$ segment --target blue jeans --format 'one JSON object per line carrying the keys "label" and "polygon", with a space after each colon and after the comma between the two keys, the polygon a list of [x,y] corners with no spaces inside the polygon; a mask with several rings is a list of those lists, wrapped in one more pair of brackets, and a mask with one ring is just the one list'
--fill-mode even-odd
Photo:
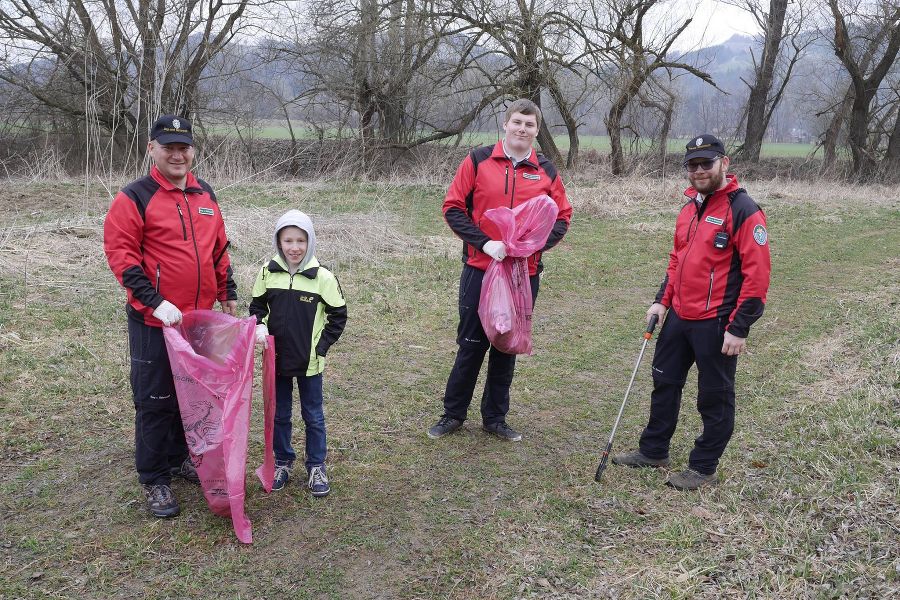
{"label": "blue jeans", "polygon": [[[300,397],[301,415],[305,425],[305,443],[306,457],[305,464],[307,469],[325,464],[326,454],[326,431],[323,407],[322,374],[311,376],[296,376]],[[276,404],[273,443],[276,461],[294,462],[296,455],[291,443],[292,429],[293,377],[287,376],[276,376]]]}

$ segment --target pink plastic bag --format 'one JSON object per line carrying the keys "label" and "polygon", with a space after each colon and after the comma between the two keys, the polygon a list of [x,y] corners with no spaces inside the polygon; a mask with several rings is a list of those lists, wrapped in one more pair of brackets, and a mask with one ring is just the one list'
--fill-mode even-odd
{"label": "pink plastic bag", "polygon": [[485,212],[483,216],[496,225],[507,250],[507,257],[502,261],[491,261],[483,278],[478,313],[484,330],[491,344],[499,350],[509,354],[532,354],[531,322],[533,309],[530,281],[528,273],[527,257],[543,248],[554,225],[558,212],[558,205],[545,194],[531,199],[511,209],[504,207],[493,208]]}
{"label": "pink plastic bag", "polygon": [[252,392],[256,319],[252,318],[239,319],[216,311],[199,310],[185,313],[179,326],[163,328],[187,443],[199,476],[207,503],[214,514],[230,518],[238,540],[248,544],[252,542],[251,524],[244,511],[246,464]]}
{"label": "pink plastic bag", "polygon": [[266,348],[263,352],[263,371],[262,375],[264,416],[264,462],[256,471],[256,475],[260,480],[266,493],[271,493],[274,475],[274,451],[273,447],[275,400],[275,361],[274,336],[268,336]]}

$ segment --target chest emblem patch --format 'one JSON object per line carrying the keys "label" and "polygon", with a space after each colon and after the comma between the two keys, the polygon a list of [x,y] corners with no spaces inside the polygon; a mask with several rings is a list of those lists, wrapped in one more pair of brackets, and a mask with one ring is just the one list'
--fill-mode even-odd
{"label": "chest emblem patch", "polygon": [[754,227],[753,232],[753,237],[757,244],[761,246],[765,245],[767,242],[767,230],[763,225],[759,224]]}
{"label": "chest emblem patch", "polygon": [[724,220],[722,219],[711,216],[706,216],[705,221],[713,224],[716,225],[720,226],[724,224]]}
{"label": "chest emblem patch", "polygon": [[540,180],[540,175],[527,173],[523,173],[523,175],[522,175],[524,179],[533,180]]}
{"label": "chest emblem patch", "polygon": [[203,215],[212,216],[215,214],[213,209],[212,208],[200,207],[198,210],[199,214]]}

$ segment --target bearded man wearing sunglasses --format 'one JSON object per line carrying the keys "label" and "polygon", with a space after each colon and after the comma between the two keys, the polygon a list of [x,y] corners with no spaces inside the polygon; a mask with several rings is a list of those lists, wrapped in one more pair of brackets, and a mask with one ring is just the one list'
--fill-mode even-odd
{"label": "bearded man wearing sunglasses", "polygon": [[721,140],[705,133],[687,143],[684,165],[691,186],[684,193],[688,199],[676,221],[674,240],[665,277],[654,302],[647,312],[647,323],[654,314],[664,323],[657,341],[652,368],[654,384],[649,421],[641,436],[638,450],[612,456],[612,463],[634,467],[669,467],[669,443],[676,427],[683,389],[690,367],[696,362],[698,373],[697,408],[702,418],[703,432],[696,439],[686,470],[670,475],[666,484],[680,490],[692,490],[717,483],[717,465],[734,429],[735,401],[734,383],[738,355],[744,352],[750,328],[762,315],[770,279],[770,256],[765,214],[732,175],[727,173],[730,162]]}

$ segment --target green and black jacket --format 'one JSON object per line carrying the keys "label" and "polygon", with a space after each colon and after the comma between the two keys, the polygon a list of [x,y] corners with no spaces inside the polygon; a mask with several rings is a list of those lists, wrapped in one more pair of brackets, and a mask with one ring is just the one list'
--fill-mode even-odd
{"label": "green and black jacket", "polygon": [[291,275],[281,256],[276,256],[260,270],[252,291],[253,298],[249,308],[250,314],[256,317],[258,323],[266,323],[270,334],[274,336],[276,356],[276,373],[281,376],[311,376],[321,373],[325,366],[325,355],[344,330],[347,318],[346,303],[337,278],[313,257],[303,271]]}

